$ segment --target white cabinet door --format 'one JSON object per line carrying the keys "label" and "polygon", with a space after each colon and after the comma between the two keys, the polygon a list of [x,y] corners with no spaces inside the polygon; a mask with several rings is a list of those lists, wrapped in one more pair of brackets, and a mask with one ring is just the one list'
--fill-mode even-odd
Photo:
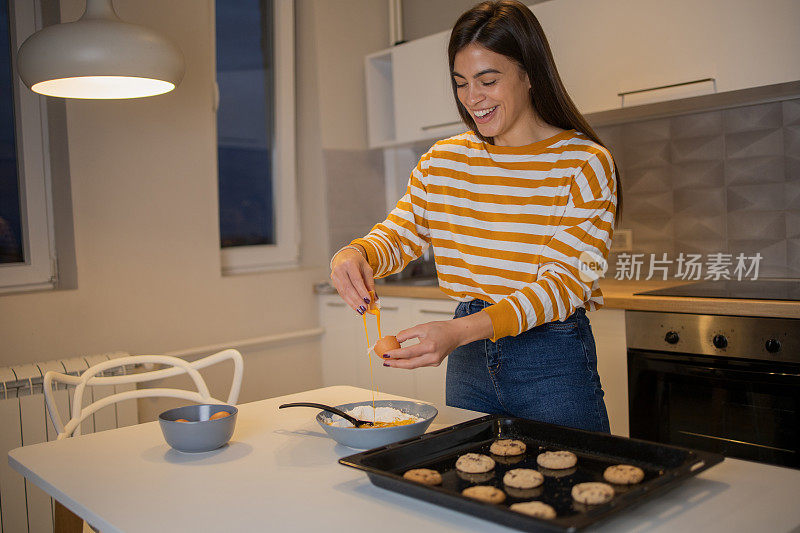
{"label": "white cabinet door", "polygon": [[392,57],[391,50],[368,55],[365,59],[366,108],[368,139],[370,147],[382,146],[395,141],[394,108],[394,93],[392,77]]}
{"label": "white cabinet door", "polygon": [[[622,100],[618,93],[688,82],[717,76],[713,57],[714,49],[709,45],[705,18],[699,17],[693,7],[706,0],[691,1],[623,0],[556,0],[531,6],[545,31],[564,85],[582,114],[621,107]],[[699,87],[685,86],[680,94],[657,95],[663,99],[688,96],[685,91],[696,91]],[[631,94],[625,102],[626,106],[642,102],[640,94]],[[709,92],[713,85],[700,83],[699,90]]]}
{"label": "white cabinet door", "polygon": [[[800,2],[795,0],[671,0],[552,0],[530,6],[543,27],[564,85],[581,113],[591,113],[623,107],[623,94],[625,107],[719,92],[724,92],[800,80],[800,66],[796,53],[800,46]],[[464,131],[452,93],[446,50],[450,32],[445,31],[398,46],[369,58],[371,67],[366,70],[372,146],[403,143],[449,136]]]}
{"label": "white cabinet door", "polygon": [[[366,353],[366,341],[362,320],[335,295],[320,296],[320,319],[325,331],[322,348],[322,362],[323,384],[327,386],[345,384],[372,389],[375,384],[380,392],[401,395],[430,402],[438,406],[445,406],[445,388],[446,362],[438,367],[407,370],[382,366],[382,360],[374,356],[370,359]],[[383,335],[396,335],[399,331],[426,322],[451,319],[457,302],[449,300],[383,297],[381,301],[381,329]],[[367,315],[367,323],[371,345],[377,340],[377,325],[374,315]],[[410,345],[418,341],[412,340],[404,345]]]}
{"label": "white cabinet door", "polygon": [[[800,2],[789,0],[734,0],[723,2],[712,0],[606,0],[554,0],[530,6],[545,31],[565,87],[582,113],[589,113],[622,107],[622,99],[617,93],[630,93],[625,98],[625,107],[647,103],[767,85],[800,79],[800,65],[796,52],[800,46]],[[641,93],[633,91],[652,89]],[[666,86],[690,83],[675,87]]]}
{"label": "white cabinet door", "polygon": [[629,436],[628,420],[629,416],[628,402],[627,357],[624,310],[612,309],[601,309],[587,314],[590,321],[596,344],[598,363],[598,370],[605,394],[605,401],[610,420],[611,432],[616,435]]}
{"label": "white cabinet door", "polygon": [[447,51],[449,32],[443,32],[399,45],[392,50],[392,61],[394,96],[394,115],[397,141],[412,141],[446,136],[465,129],[461,124],[451,87]]}
{"label": "white cabinet door", "polygon": [[322,340],[322,377],[324,386],[347,385],[369,387],[369,382],[360,382],[359,377],[359,366],[366,363],[364,334],[360,318],[336,295],[326,295],[320,297],[319,303],[320,321],[325,330]]}
{"label": "white cabinet door", "polygon": [[[372,356],[372,366],[375,377],[375,382],[379,391],[394,394],[416,398],[416,389],[414,372],[404,369],[384,367],[382,359]],[[409,319],[410,299],[406,298],[394,298],[384,297],[380,299],[381,305],[381,329],[384,336],[395,335],[400,331],[413,325]],[[377,338],[375,320],[370,316],[369,320],[371,340],[373,344]],[[369,363],[365,360],[363,371],[369,372]]]}
{"label": "white cabinet door", "polygon": [[705,12],[704,17],[705,22],[703,30],[708,34],[710,43],[715,46],[714,55],[719,76],[717,91],[721,92],[800,80],[800,3],[796,0],[727,0],[721,3],[713,0],[703,0],[701,9]]}
{"label": "white cabinet door", "polygon": [[[439,367],[427,367],[415,369],[417,390],[417,398],[423,401],[430,402],[437,406],[442,406],[446,405],[445,396],[445,387],[447,358]],[[435,321],[452,319],[457,303],[451,300],[420,299],[413,302],[413,312],[414,322],[418,324]]]}
{"label": "white cabinet door", "polygon": [[[530,6],[542,26],[554,57],[557,68],[566,89],[581,113],[587,113],[617,107],[616,71],[625,58],[622,54],[624,45],[618,32],[608,31],[617,26],[615,21],[618,16],[615,0],[599,2],[588,0],[555,0]],[[592,42],[592,48],[586,49],[586,42]]]}
{"label": "white cabinet door", "polygon": [[[336,295],[320,296],[320,321],[325,330],[322,342],[322,370],[324,386],[339,385],[351,385],[373,390],[377,384],[378,391],[412,397],[416,395],[415,375],[413,371],[383,367],[381,359],[367,354],[367,343],[363,319],[354,312]],[[401,330],[414,325],[410,319],[411,299],[399,298],[381,298],[381,328],[383,335],[394,335]],[[374,345],[378,338],[377,321],[374,315],[368,314],[366,320],[370,345]]]}

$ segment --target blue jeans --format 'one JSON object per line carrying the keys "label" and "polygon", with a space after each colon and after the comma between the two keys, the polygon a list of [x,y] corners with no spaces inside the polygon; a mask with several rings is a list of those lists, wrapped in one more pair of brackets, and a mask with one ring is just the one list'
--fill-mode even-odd
{"label": "blue jeans", "polygon": [[[533,328],[516,336],[508,336],[493,342],[487,339],[474,342],[457,348],[447,357],[446,405],[492,414],[500,414],[530,419],[587,430],[609,432],[609,422],[598,372],[594,339],[585,309],[580,308],[563,322],[551,322]],[[491,304],[478,299],[458,304],[455,314],[456,319],[478,312]]]}

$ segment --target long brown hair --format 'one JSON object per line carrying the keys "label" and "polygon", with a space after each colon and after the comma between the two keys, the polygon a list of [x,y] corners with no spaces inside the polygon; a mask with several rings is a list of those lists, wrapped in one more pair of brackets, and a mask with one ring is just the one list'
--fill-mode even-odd
{"label": "long brown hair", "polygon": [[[531,85],[530,100],[534,110],[546,123],[564,129],[574,129],[584,134],[596,143],[608,149],[578,110],[564,87],[554,61],[547,39],[537,19],[527,6],[515,0],[491,0],[481,2],[460,16],[453,28],[448,45],[449,67],[452,75],[456,53],[471,43],[476,43],[489,50],[512,59],[526,72]],[[465,124],[484,142],[493,143],[493,139],[481,135],[472,116],[461,103],[458,97],[455,79],[451,76],[451,85],[460,116]],[[617,215],[621,214],[622,194],[619,170],[615,165],[617,180]]]}

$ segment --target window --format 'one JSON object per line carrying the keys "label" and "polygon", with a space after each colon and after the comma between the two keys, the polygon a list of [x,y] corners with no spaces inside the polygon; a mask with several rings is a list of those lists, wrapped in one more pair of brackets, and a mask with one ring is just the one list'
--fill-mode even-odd
{"label": "window", "polygon": [[51,288],[55,285],[56,277],[49,179],[49,167],[45,100],[27,89],[15,74],[14,63],[17,50],[24,39],[40,27],[38,1],[22,0],[0,0],[0,104],[0,292]]}
{"label": "window", "polygon": [[298,258],[295,185],[294,110],[294,23],[293,2],[285,0],[245,0],[230,2],[218,0],[216,4],[216,68],[219,97],[217,116],[219,208],[223,273],[236,273],[257,271],[294,265]]}

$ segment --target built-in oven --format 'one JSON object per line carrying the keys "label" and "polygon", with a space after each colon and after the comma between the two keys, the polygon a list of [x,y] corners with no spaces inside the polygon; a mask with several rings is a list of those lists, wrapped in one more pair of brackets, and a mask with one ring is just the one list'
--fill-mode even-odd
{"label": "built-in oven", "polygon": [[631,437],[678,445],[721,453],[728,456],[800,469],[800,320],[672,313],[626,311],[630,430]]}

